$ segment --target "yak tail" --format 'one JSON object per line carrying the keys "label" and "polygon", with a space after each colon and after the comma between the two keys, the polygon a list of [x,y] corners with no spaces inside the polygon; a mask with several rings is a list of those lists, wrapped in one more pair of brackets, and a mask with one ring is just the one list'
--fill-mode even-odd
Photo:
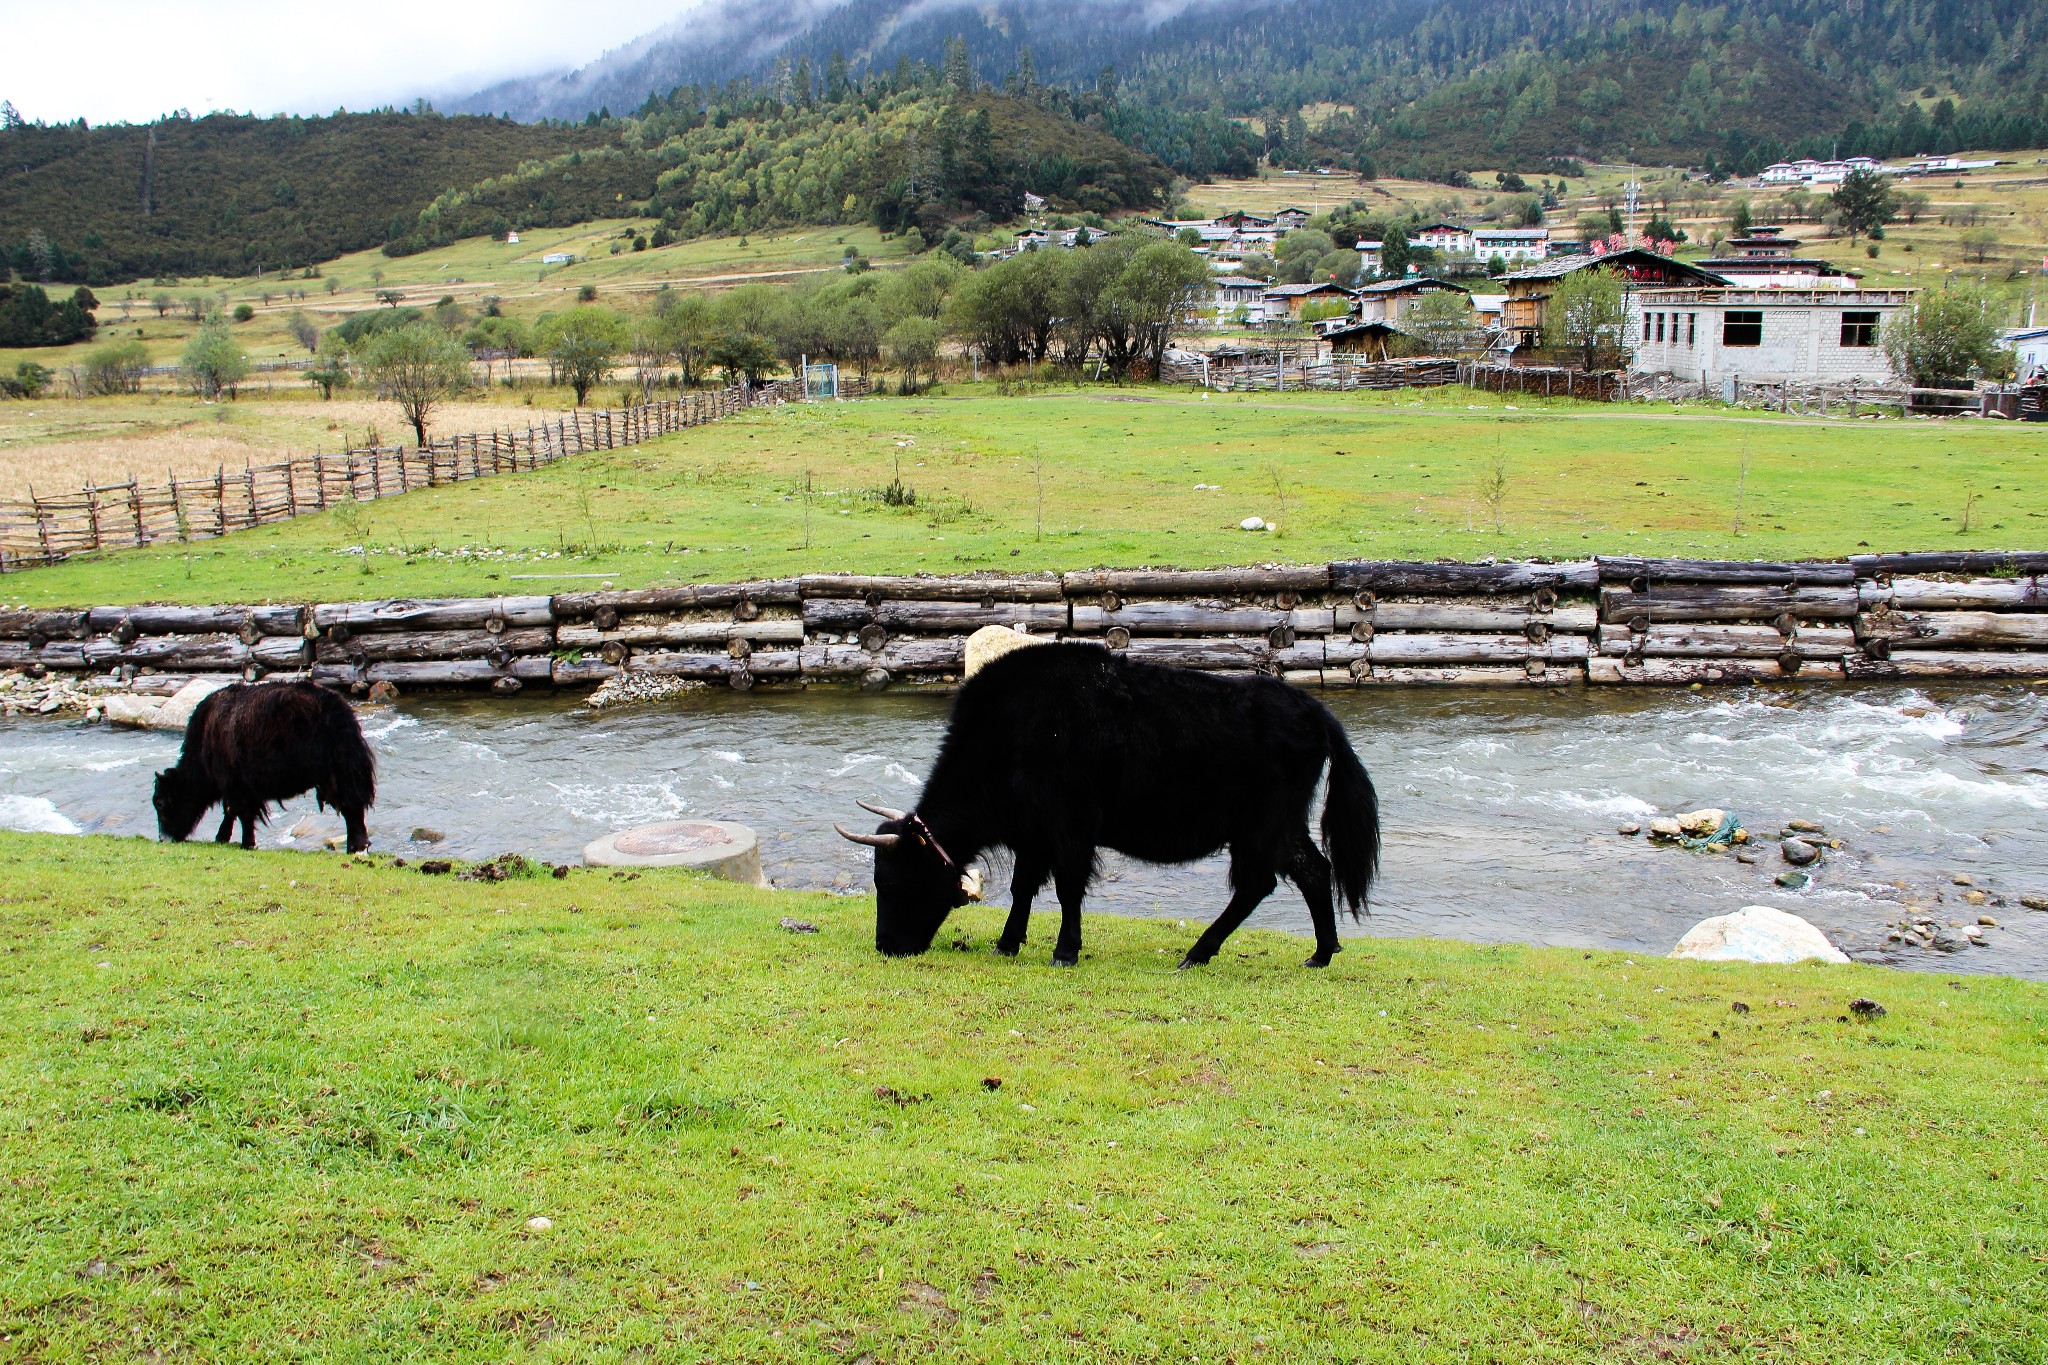
{"label": "yak tail", "polygon": [[331,764],[328,782],[324,786],[326,803],[344,811],[349,808],[367,809],[374,805],[376,797],[376,763],[374,755],[351,708],[344,703],[337,707],[323,708],[320,717],[324,748]]}
{"label": "yak tail", "polygon": [[1367,894],[1378,866],[1380,850],[1380,825],[1376,792],[1369,775],[1352,748],[1344,729],[1334,716],[1326,714],[1329,749],[1329,767],[1326,802],[1321,824],[1325,854],[1331,863],[1335,889],[1355,920],[1367,905]]}

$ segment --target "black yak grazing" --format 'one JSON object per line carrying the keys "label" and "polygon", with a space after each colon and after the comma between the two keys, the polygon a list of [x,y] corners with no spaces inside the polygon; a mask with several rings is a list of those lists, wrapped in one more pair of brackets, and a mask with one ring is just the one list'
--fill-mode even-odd
{"label": "black yak grazing", "polygon": [[363,852],[369,845],[363,814],[375,801],[375,761],[348,702],[311,683],[232,685],[203,698],[191,717],[178,764],[157,774],[154,801],[162,837],[175,842],[188,838],[208,808],[220,802],[224,817],[214,841],[226,843],[237,820],[242,824],[242,848],[254,848],[254,824],[268,819],[269,805],[314,790],[319,805],[334,809],[346,822],[348,852]]}
{"label": "black yak grazing", "polygon": [[[1277,678],[1215,676],[1140,663],[1094,645],[1056,644],[1014,651],[985,666],[957,695],[949,729],[914,813],[867,806],[886,819],[876,834],[840,833],[875,848],[876,947],[890,956],[925,952],[948,914],[968,899],[960,880],[969,862],[993,846],[1014,854],[1013,908],[996,950],[1014,955],[1025,941],[1031,900],[1050,876],[1063,913],[1052,962],[1074,966],[1081,948],[1080,907],[1104,846],[1157,864],[1189,862],[1229,846],[1233,894],[1224,910],[1187,952],[1182,967],[1204,964],[1285,875],[1302,891],[1317,940],[1306,965],[1321,968],[1339,951],[1332,886],[1357,917],[1378,863],[1379,831],[1376,793],[1338,721],[1321,702]],[[1314,792],[1325,766],[1330,771],[1319,851],[1307,825]]]}

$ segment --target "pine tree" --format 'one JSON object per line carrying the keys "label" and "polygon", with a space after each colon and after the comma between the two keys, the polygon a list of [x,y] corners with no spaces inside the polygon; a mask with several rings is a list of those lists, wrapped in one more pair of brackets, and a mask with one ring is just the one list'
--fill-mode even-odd
{"label": "pine tree", "polygon": [[964,38],[956,34],[948,39],[945,46],[942,81],[946,88],[957,94],[973,94],[975,89],[975,80],[969,58],[967,46]]}

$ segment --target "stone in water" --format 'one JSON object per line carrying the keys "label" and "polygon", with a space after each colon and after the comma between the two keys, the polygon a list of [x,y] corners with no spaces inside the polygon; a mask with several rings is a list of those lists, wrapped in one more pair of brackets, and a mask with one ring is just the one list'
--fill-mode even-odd
{"label": "stone in water", "polygon": [[650,867],[682,867],[706,872],[747,885],[765,886],[756,834],[748,827],[730,822],[703,820],[676,820],[641,826],[598,839],[584,848],[586,866]]}
{"label": "stone in water", "polygon": [[1798,916],[1769,906],[1751,906],[1729,915],[1709,918],[1690,928],[1672,951],[1670,957],[1710,961],[1741,961],[1784,964],[1813,959],[1844,964],[1850,960],[1810,923]]}

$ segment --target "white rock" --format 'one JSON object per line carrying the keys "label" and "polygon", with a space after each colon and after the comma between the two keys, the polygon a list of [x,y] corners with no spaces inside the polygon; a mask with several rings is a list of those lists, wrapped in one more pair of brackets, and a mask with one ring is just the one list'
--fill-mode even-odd
{"label": "white rock", "polygon": [[110,693],[103,701],[103,716],[109,724],[127,727],[142,728],[150,726],[152,719],[164,704],[162,699]]}
{"label": "white rock", "polygon": [[1256,516],[1244,518],[1240,523],[1240,528],[1247,531],[1261,531],[1266,529],[1266,523],[1263,518]]}
{"label": "white rock", "polygon": [[965,677],[971,678],[982,668],[996,659],[1021,648],[1053,642],[1051,637],[1032,636],[1005,626],[985,626],[973,632],[965,643]]}
{"label": "white rock", "polygon": [[1726,812],[1719,808],[1705,808],[1679,814],[1676,818],[1680,830],[1687,835],[1700,836],[1717,832],[1725,819]]}
{"label": "white rock", "polygon": [[1813,959],[1836,963],[1848,963],[1848,957],[1830,943],[1818,929],[1799,916],[1769,906],[1751,906],[1729,915],[1707,918],[1689,929],[1668,956],[1710,961],[1740,961],[1781,964]]}
{"label": "white rock", "polygon": [[545,1233],[552,1229],[552,1220],[545,1216],[536,1215],[526,1220],[525,1227],[529,1232],[538,1233]]}
{"label": "white rock", "polygon": [[144,722],[149,728],[182,731],[187,727],[193,712],[204,698],[228,685],[221,681],[194,679],[163,703],[150,719]]}

